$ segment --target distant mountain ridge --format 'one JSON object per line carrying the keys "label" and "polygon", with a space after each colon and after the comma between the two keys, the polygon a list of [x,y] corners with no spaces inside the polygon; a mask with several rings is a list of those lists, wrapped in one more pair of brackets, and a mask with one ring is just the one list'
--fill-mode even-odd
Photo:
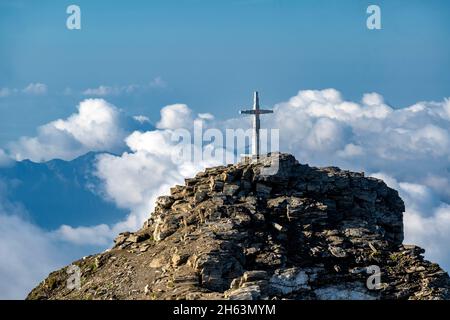
{"label": "distant mountain ridge", "polygon": [[99,193],[101,181],[94,175],[96,158],[100,153],[90,152],[71,161],[67,161],[56,159],[41,163],[33,162],[29,160],[18,161],[7,167],[0,167],[0,180],[6,182],[8,201],[21,203],[25,207],[29,214],[28,218],[43,229],[50,230],[55,229],[64,224],[73,226],[92,225],[103,223],[113,223],[118,221],[126,215],[126,210],[118,208],[113,203],[106,200]]}

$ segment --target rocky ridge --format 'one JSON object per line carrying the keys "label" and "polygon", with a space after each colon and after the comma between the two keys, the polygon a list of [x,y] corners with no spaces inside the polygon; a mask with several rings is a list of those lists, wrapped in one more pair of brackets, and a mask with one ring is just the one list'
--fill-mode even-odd
{"label": "rocky ridge", "polygon": [[154,211],[140,230],[121,234],[116,238],[114,247],[106,252],[84,258],[73,263],[81,269],[81,288],[69,289],[67,267],[52,273],[29,294],[28,299],[450,299],[450,282],[448,274],[435,264],[423,259],[424,250],[416,246],[403,244],[403,220],[404,204],[396,191],[388,187],[383,181],[333,167],[317,168],[299,164],[293,156],[286,154],[270,154],[255,162],[248,160],[232,165],[210,168],[185,181],[185,185],[171,188],[169,196],[159,197]]}

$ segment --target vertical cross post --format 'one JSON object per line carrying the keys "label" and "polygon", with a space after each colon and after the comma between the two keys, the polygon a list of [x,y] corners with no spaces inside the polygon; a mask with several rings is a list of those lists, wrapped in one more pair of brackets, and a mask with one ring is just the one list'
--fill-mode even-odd
{"label": "vertical cross post", "polygon": [[260,115],[263,114],[273,113],[273,110],[266,110],[260,109],[259,100],[259,96],[257,90],[254,93],[254,98],[253,109],[249,110],[241,110],[239,114],[249,114],[254,116],[253,121],[252,147],[252,156],[258,158],[260,154]]}

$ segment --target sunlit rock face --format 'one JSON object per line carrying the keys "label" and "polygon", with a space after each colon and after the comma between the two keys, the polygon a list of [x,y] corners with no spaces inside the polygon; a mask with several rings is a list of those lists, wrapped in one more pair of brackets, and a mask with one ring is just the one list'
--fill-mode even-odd
{"label": "sunlit rock face", "polygon": [[139,231],[120,234],[116,239],[114,248],[104,253],[84,258],[74,263],[81,269],[82,279],[80,289],[68,289],[66,268],[53,273],[29,294],[30,299],[244,299],[448,299],[450,281],[447,273],[434,264],[423,259],[423,250],[413,245],[403,245],[403,217],[404,205],[397,192],[378,179],[365,177],[363,173],[347,172],[334,167],[315,168],[299,164],[293,156],[286,154],[270,154],[256,161],[249,159],[233,165],[210,168],[185,181],[185,185],[173,187],[169,196],[159,197],[155,210]]}

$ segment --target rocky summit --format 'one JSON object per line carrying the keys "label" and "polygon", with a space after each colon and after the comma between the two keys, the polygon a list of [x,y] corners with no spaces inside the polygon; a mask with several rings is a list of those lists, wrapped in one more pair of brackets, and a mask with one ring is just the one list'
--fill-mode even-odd
{"label": "rocky summit", "polygon": [[[122,233],[116,238],[114,247],[103,253],[83,258],[72,265],[52,273],[29,294],[27,299],[272,299],[450,299],[450,282],[448,274],[437,265],[423,259],[424,250],[416,246],[403,244],[403,220],[404,204],[397,192],[380,180],[334,167],[316,168],[301,164],[289,154],[269,154],[256,161],[246,159],[237,164],[210,168],[185,181],[185,185],[171,188],[170,195],[159,197],[154,211],[139,231]],[[79,286],[74,285],[74,264],[79,271],[80,279]]]}

